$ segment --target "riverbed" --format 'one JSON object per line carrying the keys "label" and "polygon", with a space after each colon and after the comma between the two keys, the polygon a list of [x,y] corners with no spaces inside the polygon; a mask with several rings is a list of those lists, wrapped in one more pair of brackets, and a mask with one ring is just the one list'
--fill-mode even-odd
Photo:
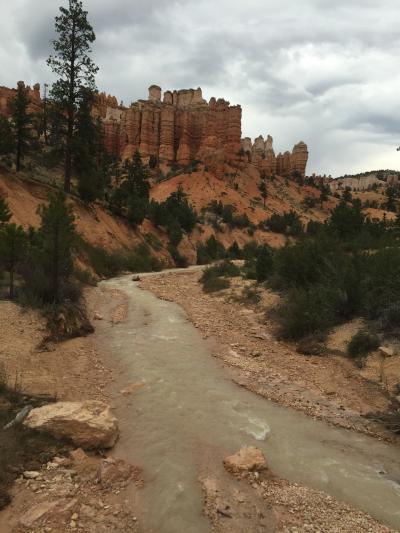
{"label": "riverbed", "polygon": [[[209,468],[218,476],[223,476],[222,459],[245,445],[257,446],[265,453],[271,470],[280,477],[321,490],[368,513],[380,521],[396,529],[400,529],[400,462],[397,448],[351,431],[336,428],[264,399],[234,384],[211,354],[211,344],[203,339],[179,306],[159,299],[149,292],[140,289],[129,275],[103,282],[101,287],[120,290],[126,297],[127,317],[114,323],[104,319],[98,326],[98,339],[108,357],[112,357],[120,371],[113,392],[123,437],[117,451],[126,458],[143,467],[146,483],[141,496],[149,528],[160,533],[195,532],[211,531],[210,524],[203,515],[203,494],[198,478],[203,468]],[[118,392],[131,383],[136,383],[136,392],[129,401]],[[101,311],[106,317],[115,303],[110,300]]]}

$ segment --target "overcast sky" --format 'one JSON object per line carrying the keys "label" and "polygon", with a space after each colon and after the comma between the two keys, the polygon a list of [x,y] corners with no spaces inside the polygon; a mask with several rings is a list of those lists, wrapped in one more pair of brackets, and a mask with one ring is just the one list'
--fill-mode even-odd
{"label": "overcast sky", "polygon": [[[241,104],[243,111],[242,136],[273,135],[276,151],[284,151],[300,140],[308,143],[310,154],[309,172],[337,175],[379,168],[400,168],[400,152],[395,151],[400,142],[400,0],[213,0],[83,0],[98,38],[94,46],[94,57],[100,69],[97,79],[98,88],[115,95],[126,104],[147,96],[147,87],[154,82],[165,90],[202,86],[205,98],[223,97],[233,104]],[[55,15],[66,0],[3,0],[0,21],[0,85],[14,86],[21,78],[29,83],[53,81],[45,61],[50,52]]]}

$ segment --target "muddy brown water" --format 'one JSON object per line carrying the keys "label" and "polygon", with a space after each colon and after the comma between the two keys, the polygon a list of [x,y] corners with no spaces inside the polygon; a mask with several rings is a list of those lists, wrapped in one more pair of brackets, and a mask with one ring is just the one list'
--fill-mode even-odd
{"label": "muddy brown water", "polygon": [[[178,305],[160,300],[152,294],[139,288],[129,275],[103,282],[102,286],[120,290],[128,296],[129,306],[127,320],[113,325],[108,319],[98,323],[98,340],[121,370],[115,386],[115,397],[122,435],[119,452],[143,468],[146,484],[141,494],[140,505],[144,508],[148,529],[158,533],[199,533],[211,531],[211,526],[202,515],[203,497],[201,486],[198,480],[200,463],[205,460],[200,450],[212,450],[208,457],[210,469],[221,473],[222,458],[246,445],[255,445],[265,453],[270,467],[274,473],[291,481],[321,490],[368,513],[385,524],[400,530],[400,456],[398,448],[354,432],[333,427],[262,398],[234,384],[211,354],[210,344],[203,339]],[[131,397],[125,399],[118,391],[132,382],[140,385]],[[110,300],[103,310],[105,317],[116,303]]]}

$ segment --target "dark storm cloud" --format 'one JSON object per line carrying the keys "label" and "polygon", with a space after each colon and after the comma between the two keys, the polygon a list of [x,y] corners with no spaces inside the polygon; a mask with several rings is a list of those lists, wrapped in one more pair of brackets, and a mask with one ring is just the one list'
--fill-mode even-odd
{"label": "dark storm cloud", "polygon": [[[400,5],[397,0],[310,0],[251,0],[239,3],[226,0],[84,0],[97,36],[93,54],[100,67],[98,88],[115,94],[126,103],[146,96],[148,84],[156,83],[167,89],[202,86],[205,97],[222,97],[243,106],[243,133],[253,137],[270,133],[275,137],[277,150],[285,150],[301,139],[309,144],[311,154],[310,171],[338,174],[373,167],[400,167],[395,149],[400,137],[397,97],[400,91],[399,30]],[[1,39],[0,46],[1,84],[12,85],[19,79],[44,82],[53,79],[44,62],[48,55],[59,1],[49,0],[15,0],[3,6],[0,24]]]}

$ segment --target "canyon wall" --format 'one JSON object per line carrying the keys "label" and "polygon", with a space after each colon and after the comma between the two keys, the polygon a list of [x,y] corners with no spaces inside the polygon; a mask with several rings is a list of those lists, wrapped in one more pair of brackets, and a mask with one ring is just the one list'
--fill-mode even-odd
{"label": "canyon wall", "polygon": [[[156,157],[161,164],[177,163],[184,166],[195,160],[203,162],[209,169],[220,177],[224,174],[224,164],[235,161],[253,164],[265,177],[275,174],[288,175],[295,171],[304,176],[308,159],[308,152],[306,144],[302,142],[295,145],[292,152],[275,155],[272,136],[268,136],[266,140],[260,135],[253,143],[250,138],[241,139],[241,121],[242,111],[239,105],[232,106],[226,100],[211,98],[209,102],[204,99],[200,88],[196,89],[166,91],[163,95],[160,86],[150,85],[147,100],[139,100],[128,107],[119,104],[115,97],[101,93],[97,95],[93,114],[101,119],[103,126],[103,143],[108,153],[126,159],[131,158],[138,149],[143,158]],[[9,118],[11,114],[11,102],[15,98],[16,90],[0,86],[0,114]],[[40,85],[36,84],[33,88],[26,87],[30,102],[29,111],[38,115],[42,108],[42,101],[40,95]]]}
{"label": "canyon wall", "polygon": [[285,176],[289,175],[294,172],[298,172],[305,177],[308,158],[308,149],[306,144],[302,141],[295,145],[292,152],[287,151],[284,153],[279,153],[276,157],[273,147],[273,139],[269,134],[266,140],[260,135],[253,143],[249,137],[244,138],[241,142],[241,156],[247,158],[248,162],[257,167],[261,174],[267,177],[275,174]]}
{"label": "canyon wall", "polygon": [[[40,92],[40,84],[35,84],[32,89],[30,86],[25,87],[24,81],[20,81],[17,85],[22,85],[21,86],[26,88],[27,94],[29,99],[29,103],[28,112],[34,114],[39,113],[42,108],[42,104]],[[9,88],[1,86],[0,89],[0,116],[3,116],[7,118],[11,117],[11,104],[15,97],[17,92],[16,88]]]}
{"label": "canyon wall", "polygon": [[162,99],[160,86],[152,85],[149,89],[148,99],[135,102],[128,108],[120,107],[114,98],[100,93],[96,106],[97,112],[104,125],[104,144],[109,154],[120,155],[123,159],[130,158],[137,149],[143,157],[156,156],[162,164],[176,162],[184,166],[194,160],[206,162],[210,154],[219,154],[223,160],[237,159],[241,141],[241,106],[231,106],[226,100],[211,98],[209,102],[203,99],[201,89],[192,90],[166,91]]}

